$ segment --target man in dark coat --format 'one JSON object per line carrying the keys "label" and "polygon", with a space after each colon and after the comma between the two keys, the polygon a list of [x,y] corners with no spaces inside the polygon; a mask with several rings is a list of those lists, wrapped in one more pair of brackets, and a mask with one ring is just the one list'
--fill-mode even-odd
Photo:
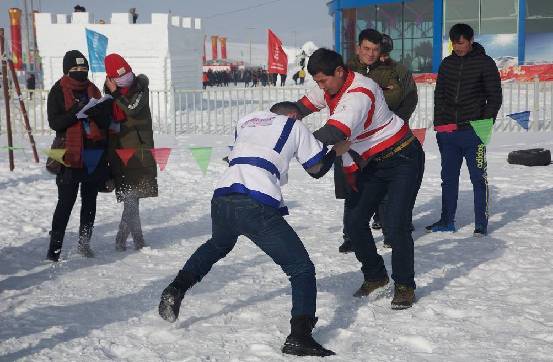
{"label": "man in dark coat", "polygon": [[486,147],[471,126],[470,121],[489,119],[495,120],[502,103],[502,90],[499,72],[494,60],[486,54],[484,48],[473,40],[474,34],[473,30],[468,24],[456,24],[450,29],[449,36],[453,44],[453,53],[442,61],[438,74],[435,91],[434,124],[438,144],[441,155],[442,176],[442,210],[440,220],[426,228],[429,232],[444,231],[456,231],[454,225],[458,194],[460,170],[463,158],[465,158],[473,186],[474,196],[475,228],[474,236],[482,236],[487,234],[489,197],[487,177],[487,168],[485,156]]}

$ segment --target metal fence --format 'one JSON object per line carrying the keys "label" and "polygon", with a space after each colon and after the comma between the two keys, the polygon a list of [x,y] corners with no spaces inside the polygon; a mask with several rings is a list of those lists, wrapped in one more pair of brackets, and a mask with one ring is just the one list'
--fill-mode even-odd
{"label": "metal fence", "polygon": [[[149,99],[155,133],[164,134],[213,134],[228,135],[232,134],[235,121],[250,112],[267,109],[275,102],[287,100],[297,100],[307,92],[307,88],[299,87],[260,87],[250,88],[217,87],[204,90],[187,90],[175,89],[159,91],[151,90]],[[506,115],[507,114],[530,110],[530,130],[553,131],[553,82],[503,82],[503,105],[499,112],[495,126],[496,131],[519,131],[523,129]],[[25,90],[22,96],[25,102],[34,134],[53,134],[47,123],[47,90],[35,90],[32,94]],[[418,84],[419,103],[410,121],[411,128],[432,128],[433,112],[433,98],[434,86],[430,84]],[[11,102],[12,127],[15,133],[24,133],[24,128],[18,101],[12,95]],[[310,129],[315,129],[323,124],[328,117],[328,112],[324,110],[303,119]],[[6,128],[5,105],[0,99],[0,133],[4,133]]]}

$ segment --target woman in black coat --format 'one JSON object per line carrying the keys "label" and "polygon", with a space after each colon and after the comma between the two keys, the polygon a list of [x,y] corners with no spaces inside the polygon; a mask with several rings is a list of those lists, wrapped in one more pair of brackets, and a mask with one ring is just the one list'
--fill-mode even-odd
{"label": "woman in black coat", "polygon": [[[63,59],[63,77],[54,84],[49,93],[47,104],[48,121],[51,129],[55,130],[58,143],[62,143],[65,149],[63,157],[64,164],[56,175],[56,182],[58,190],[58,201],[53,215],[47,259],[58,262],[66,229],[80,187],[82,204],[80,214],[80,220],[78,252],[85,257],[93,257],[94,254],[90,248],[90,241],[94,224],[96,209],[96,201],[99,188],[104,186],[108,176],[108,171],[105,151],[107,147],[107,130],[110,124],[109,111],[101,104],[86,111],[87,118],[77,118],[77,114],[88,102],[90,98],[100,98],[101,94],[97,87],[88,80],[88,62],[82,53],[75,49],[66,53]],[[96,155],[100,155],[98,164],[95,168],[91,160]]]}

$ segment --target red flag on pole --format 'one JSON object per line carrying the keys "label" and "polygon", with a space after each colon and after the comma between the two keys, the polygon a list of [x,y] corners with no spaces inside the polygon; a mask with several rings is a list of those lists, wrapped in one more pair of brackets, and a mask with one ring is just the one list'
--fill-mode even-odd
{"label": "red flag on pole", "polygon": [[168,161],[169,156],[171,151],[171,148],[152,148],[150,150],[154,158],[160,169],[160,171],[163,171]]}
{"label": "red flag on pole", "polygon": [[288,63],[287,56],[283,49],[281,40],[268,28],[268,72],[270,73],[287,74],[287,65]]}
{"label": "red flag on pole", "polygon": [[124,165],[127,166],[129,159],[133,156],[136,151],[136,149],[134,148],[120,148],[122,149],[117,149],[115,150],[117,154],[120,158]]}

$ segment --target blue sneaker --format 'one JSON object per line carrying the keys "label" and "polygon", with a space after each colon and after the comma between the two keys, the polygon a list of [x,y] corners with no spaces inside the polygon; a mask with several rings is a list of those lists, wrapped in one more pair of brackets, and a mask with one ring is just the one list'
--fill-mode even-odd
{"label": "blue sneaker", "polygon": [[437,222],[431,225],[425,227],[426,231],[430,233],[433,232],[455,232],[456,230],[455,226],[453,222],[449,223],[445,223],[440,220],[440,221]]}

